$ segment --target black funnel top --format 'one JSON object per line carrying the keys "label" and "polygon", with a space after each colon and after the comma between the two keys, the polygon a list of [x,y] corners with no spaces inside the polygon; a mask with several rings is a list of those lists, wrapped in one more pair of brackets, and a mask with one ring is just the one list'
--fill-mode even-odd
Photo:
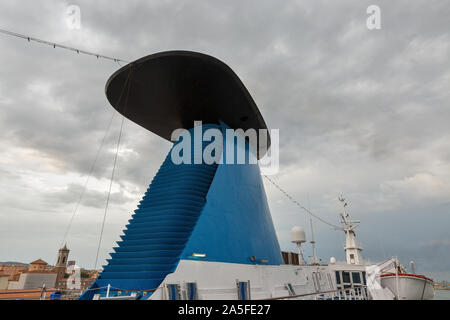
{"label": "black funnel top", "polygon": [[[211,56],[195,52],[185,51],[168,51],[150,55],[139,59],[121,68],[110,77],[106,85],[106,96],[113,107],[130,120],[166,139],[170,140],[172,132],[178,128],[192,129],[195,120],[200,120],[204,123],[218,124],[221,120],[233,129],[267,129],[265,122],[252,98],[246,88],[236,74],[226,64]],[[271,146],[269,138],[267,149]],[[260,150],[263,154],[267,150]],[[260,154],[258,158],[264,155]]]}

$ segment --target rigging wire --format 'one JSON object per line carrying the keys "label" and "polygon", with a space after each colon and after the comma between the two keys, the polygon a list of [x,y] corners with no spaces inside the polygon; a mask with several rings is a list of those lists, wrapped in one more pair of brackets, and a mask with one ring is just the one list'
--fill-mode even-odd
{"label": "rigging wire", "polygon": [[11,36],[27,40],[29,42],[35,42],[50,46],[54,48],[59,48],[75,52],[78,54],[82,54],[96,57],[98,59],[103,59],[110,60],[115,62],[119,62],[128,63],[128,61],[108,56],[103,55],[98,53],[91,52],[74,47],[67,46],[60,44],[41,39],[22,34],[4,29],[0,28],[0,33]]}
{"label": "rigging wire", "polygon": [[[116,150],[113,165],[110,181],[108,193],[106,201],[105,209],[102,222],[100,234],[97,249],[94,267],[95,270],[97,267],[99,254],[101,246],[106,218],[109,205],[110,197],[115,174],[115,172],[120,145],[121,140],[123,131],[123,127],[125,118],[125,116],[122,116],[122,119],[118,137]],[[127,93],[126,93],[125,97],[124,112],[127,105],[129,93],[131,85],[132,84],[128,85],[130,79],[133,72],[133,66],[132,66],[125,82],[118,100],[118,104],[120,102],[123,94],[126,88]]]}
{"label": "rigging wire", "polygon": [[104,135],[102,139],[93,162],[92,163],[87,177],[82,191],[79,197],[72,215],[63,237],[60,247],[61,248],[66,240],[72,225],[75,216],[78,211],[81,202],[86,192],[87,188],[87,186],[93,173],[96,164],[98,160],[101,149],[102,149],[109,131],[114,118],[116,113],[114,109],[111,117],[109,121]]}
{"label": "rigging wire", "polygon": [[110,196],[115,173],[115,171],[120,144],[121,139],[122,135],[124,121],[124,117],[122,117],[120,129],[118,138],[116,151],[113,166],[109,187],[104,214],[102,222],[100,235],[96,254],[94,269],[96,269],[97,268],[98,258],[102,240],[103,234],[106,218],[107,212],[109,205]]}
{"label": "rigging wire", "polygon": [[283,189],[276,183],[266,175],[263,175],[266,179],[280,191],[292,202],[305,211],[313,217],[325,224],[326,224],[336,229],[341,229],[341,227],[327,221],[318,216],[302,205],[296,200],[291,196]]}
{"label": "rigging wire", "polygon": [[[111,118],[108,123],[107,128],[104,135],[100,145],[98,149],[94,160],[90,168],[89,173],[85,182],[84,186],[77,203],[76,204],[75,208],[70,220],[62,241],[61,242],[60,247],[61,249],[63,245],[66,240],[67,240],[68,234],[72,225],[75,216],[78,210],[80,204],[85,193],[86,192],[88,183],[92,175],[95,166],[99,157],[100,152],[103,147],[105,141],[116,113],[114,109]],[[124,61],[123,60],[112,58],[119,66],[122,66],[120,62],[120,61]],[[123,123],[123,118],[122,121]]]}

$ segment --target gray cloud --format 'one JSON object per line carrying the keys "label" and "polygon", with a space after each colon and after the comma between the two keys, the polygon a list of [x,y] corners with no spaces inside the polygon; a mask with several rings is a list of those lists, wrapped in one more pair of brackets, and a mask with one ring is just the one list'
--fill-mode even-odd
{"label": "gray cloud", "polygon": [[428,249],[441,249],[450,250],[450,239],[441,239],[439,240],[433,240],[423,244],[423,248],[424,247]]}
{"label": "gray cloud", "polygon": [[[49,192],[43,196],[46,202],[50,206],[55,206],[62,205],[73,204],[78,202],[82,193],[84,189],[84,186],[76,184],[70,184],[63,190],[53,192]],[[80,205],[88,207],[99,208],[104,208],[107,196],[107,192],[101,192],[93,190],[87,190],[84,194],[81,201]],[[110,204],[121,204],[132,201],[135,199],[125,196],[122,190],[119,192],[112,192],[110,196]]]}
{"label": "gray cloud", "polygon": [[[245,83],[270,127],[280,129],[280,172],[274,179],[303,203],[309,202],[312,209],[329,220],[337,221],[337,196],[342,193],[350,200],[352,213],[363,221],[360,234],[369,255],[382,260],[381,247],[389,254],[405,257],[415,256],[420,264],[434,266],[429,271],[450,267],[450,261],[428,253],[421,244],[445,238],[447,233],[440,225],[449,223],[447,203],[450,195],[450,131],[448,126],[450,94],[450,34],[448,30],[449,5],[447,1],[379,1],[382,12],[382,30],[370,31],[365,27],[366,9],[370,1],[184,1],[130,1],[112,4],[108,1],[75,1],[82,9],[82,30],[68,30],[64,25],[65,2],[49,1],[3,1],[0,9],[1,27],[129,60],[159,51],[177,49],[194,50],[214,55],[231,66]],[[1,260],[19,259],[26,262],[37,255],[53,257],[113,112],[104,95],[105,80],[120,66],[112,63],[0,35],[1,54],[0,73],[0,202]],[[107,254],[168,151],[171,144],[126,120],[104,243],[103,258]],[[93,259],[104,199],[112,166],[120,118],[115,117],[94,171],[87,195],[74,222],[69,245],[80,263],[89,265]],[[269,185],[265,186],[282,247],[289,248],[288,231],[293,224],[307,225],[306,217]],[[316,223],[318,245],[324,257],[342,254],[342,235]],[[399,229],[386,232],[386,218],[395,218]],[[430,233],[418,232],[418,225],[426,224]],[[39,233],[34,227],[41,224]]]}

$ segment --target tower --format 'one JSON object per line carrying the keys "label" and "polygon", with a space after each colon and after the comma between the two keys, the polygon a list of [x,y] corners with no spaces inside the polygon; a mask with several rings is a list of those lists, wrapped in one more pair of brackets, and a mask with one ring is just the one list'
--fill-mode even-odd
{"label": "tower", "polygon": [[362,259],[361,255],[362,247],[356,240],[356,237],[354,229],[359,225],[359,221],[353,220],[349,220],[349,215],[346,210],[347,203],[346,203],[344,198],[340,197],[339,200],[342,203],[344,212],[341,215],[341,219],[342,229],[345,233],[345,243],[344,247],[346,254],[346,260],[348,264],[362,264]]}
{"label": "tower", "polygon": [[56,273],[57,271],[57,285],[59,281],[64,279],[64,276],[66,271],[68,260],[70,250],[68,249],[66,244],[65,243],[64,247],[59,249],[57,262],[55,268]]}

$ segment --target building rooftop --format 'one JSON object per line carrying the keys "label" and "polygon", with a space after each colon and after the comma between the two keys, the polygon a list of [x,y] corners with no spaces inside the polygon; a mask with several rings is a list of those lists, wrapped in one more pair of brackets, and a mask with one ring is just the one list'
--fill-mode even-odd
{"label": "building rooftop", "polygon": [[22,272],[24,274],[54,274],[58,273],[56,271],[48,270],[32,270],[30,271],[31,270]]}
{"label": "building rooftop", "polygon": [[30,265],[33,264],[43,265],[47,265],[48,263],[41,259],[37,259],[39,260],[36,260],[30,263]]}
{"label": "building rooftop", "polygon": [[[0,290],[0,300],[39,300],[41,296],[42,292],[42,289],[18,289],[16,290]],[[49,299],[51,293],[56,291],[58,290],[51,288],[49,288],[45,290],[45,299]]]}

